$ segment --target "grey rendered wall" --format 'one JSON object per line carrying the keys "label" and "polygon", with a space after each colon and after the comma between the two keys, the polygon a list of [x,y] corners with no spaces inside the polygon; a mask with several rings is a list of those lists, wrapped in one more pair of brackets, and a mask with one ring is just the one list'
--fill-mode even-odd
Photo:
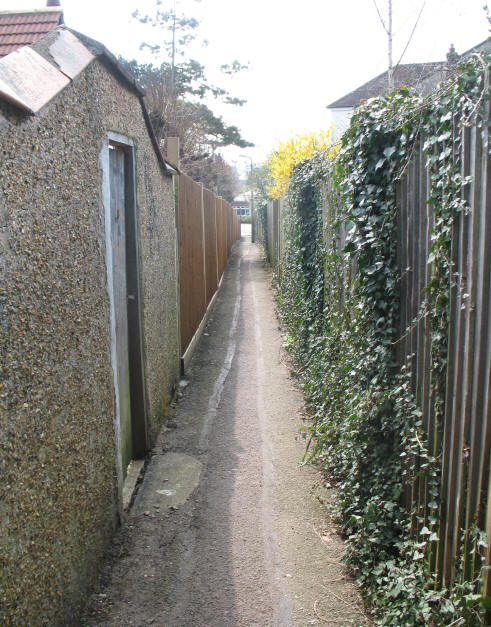
{"label": "grey rendered wall", "polygon": [[146,130],[137,96],[122,86],[99,61],[94,61],[79,77],[36,116],[19,115],[15,110],[0,104],[0,154],[2,174],[0,181],[0,341],[3,367],[0,396],[0,621],[4,624],[75,625],[86,591],[93,583],[104,552],[117,525],[118,511],[114,425],[114,394],[110,352],[109,311],[105,261],[104,211],[102,206],[99,155],[110,130],[132,138],[135,148],[142,284],[144,356],[150,438],[154,437],[161,422],[163,409],[179,373],[177,320],[175,227],[171,178],[162,174]]}

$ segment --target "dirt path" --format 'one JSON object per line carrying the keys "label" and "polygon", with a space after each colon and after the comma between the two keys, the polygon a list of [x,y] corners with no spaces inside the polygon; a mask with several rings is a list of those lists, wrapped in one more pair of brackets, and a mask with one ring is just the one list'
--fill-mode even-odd
{"label": "dirt path", "polygon": [[332,526],[324,502],[330,494],[315,484],[320,478],[311,467],[298,467],[304,451],[304,440],[297,435],[301,425],[302,399],[282,361],[281,340],[268,278],[256,246],[246,240],[237,244],[226,272],[219,297],[186,377],[188,384],[154,450],[154,454],[126,524],[114,543],[113,554],[104,574],[104,584],[83,624],[119,626],[142,625],[224,627],[334,625],[364,624],[357,592],[339,561],[344,545]]}

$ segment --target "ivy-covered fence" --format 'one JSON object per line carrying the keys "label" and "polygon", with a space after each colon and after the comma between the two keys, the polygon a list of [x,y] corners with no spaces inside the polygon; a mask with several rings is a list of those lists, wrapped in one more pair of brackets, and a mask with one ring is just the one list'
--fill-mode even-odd
{"label": "ivy-covered fence", "polygon": [[275,200],[268,201],[267,212],[267,242],[268,246],[267,251],[267,258],[273,268],[277,268],[279,261],[280,228],[280,200]]}
{"label": "ivy-covered fence", "polygon": [[270,199],[263,208],[265,217],[266,231],[266,238],[259,235],[258,239],[262,244],[266,256],[268,261],[274,270],[280,272],[281,270],[281,262],[284,252],[285,235],[284,232],[284,217],[287,210],[285,205],[287,201],[283,196],[277,199]]}
{"label": "ivy-covered fence", "polygon": [[283,237],[278,276],[278,310],[288,329],[285,343],[295,358],[313,420],[309,437],[309,454],[321,462],[340,493],[340,515],[348,540],[348,558],[380,625],[480,625],[491,602],[488,573],[489,551],[485,533],[491,522],[489,494],[491,335],[491,213],[488,189],[489,60],[477,55],[433,95],[423,99],[404,89],[359,107],[343,140],[339,156],[333,160],[321,152],[294,167],[284,211],[270,213]]}
{"label": "ivy-covered fence", "polygon": [[[398,186],[398,222],[397,226],[400,292],[400,317],[396,353],[399,367],[407,369],[412,393],[421,412],[422,426],[427,435],[428,448],[432,455],[441,459],[441,478],[438,541],[433,544],[432,563],[444,586],[452,586],[456,578],[457,558],[461,555],[463,571],[468,575],[472,573],[475,560],[470,550],[472,528],[477,525],[483,529],[488,505],[489,457],[491,430],[488,423],[490,418],[491,294],[491,214],[487,192],[488,150],[487,133],[482,137],[488,120],[482,119],[483,126],[460,126],[459,119],[449,118],[447,130],[438,135],[446,145],[449,172],[458,175],[451,188],[445,191],[440,159],[442,145],[432,143],[431,137],[421,138],[412,161]],[[435,207],[449,206],[455,204],[445,226],[448,258],[444,260],[446,290],[443,294],[439,284],[431,284],[442,279],[433,250],[433,240],[440,229],[434,220],[442,219]],[[441,365],[445,370],[440,382],[433,366],[441,367],[433,353],[440,340],[432,329],[428,296],[433,292],[435,298],[445,296],[445,320],[445,328],[437,327],[436,334],[446,333]],[[415,471],[408,500],[415,509],[415,519],[428,521],[431,498],[426,494],[424,478]],[[434,403],[436,393],[442,394],[442,399]],[[489,115],[487,107],[482,114]],[[436,387],[441,382],[441,392]]]}

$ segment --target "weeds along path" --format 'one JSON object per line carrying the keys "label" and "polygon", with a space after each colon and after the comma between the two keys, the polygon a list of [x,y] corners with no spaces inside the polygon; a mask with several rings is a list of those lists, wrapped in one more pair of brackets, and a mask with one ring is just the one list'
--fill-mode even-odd
{"label": "weeds along path", "polygon": [[185,378],[188,382],[159,439],[127,522],[116,539],[98,591],[84,619],[84,624],[227,627],[240,626],[339,625],[366,624],[357,591],[340,562],[344,544],[331,523],[326,503],[331,494],[319,485],[319,476],[312,467],[300,467],[305,445],[297,430],[302,426],[303,401],[283,362],[282,339],[275,315],[269,277],[256,246],[245,238],[235,246],[216,304]]}

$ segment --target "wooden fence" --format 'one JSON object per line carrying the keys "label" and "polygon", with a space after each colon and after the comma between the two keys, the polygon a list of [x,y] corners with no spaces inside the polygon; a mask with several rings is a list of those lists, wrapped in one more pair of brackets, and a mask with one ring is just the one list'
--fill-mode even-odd
{"label": "wooden fence", "polygon": [[[441,586],[452,586],[456,579],[456,560],[463,557],[462,580],[474,578],[475,555],[472,550],[473,530],[484,530],[491,539],[491,494],[490,485],[491,410],[491,210],[488,183],[490,177],[488,138],[483,139],[481,128],[465,128],[455,131],[463,134],[460,158],[463,178],[469,177],[470,183],[464,187],[463,197],[470,209],[460,213],[453,226],[451,257],[453,272],[450,290],[448,341],[444,416],[438,420],[435,414],[435,401],[432,389],[432,342],[427,318],[420,311],[429,282],[434,278],[430,254],[433,212],[428,200],[431,189],[426,157],[420,147],[402,179],[397,185],[398,237],[398,260],[400,272],[400,306],[401,318],[395,355],[400,366],[410,366],[412,389],[422,414],[423,425],[428,435],[430,451],[441,463],[441,501],[438,522],[434,528],[439,538],[433,545],[430,567],[437,575]],[[268,258],[277,273],[281,271],[283,201],[269,201],[267,219],[267,236],[263,238]],[[416,476],[411,481],[406,494],[408,508],[419,515],[419,525],[427,524],[428,503],[434,499],[428,494],[426,482]],[[324,197],[325,238],[335,238],[337,250],[342,251],[346,237],[344,221],[340,220],[335,233],[328,233],[328,225],[334,222],[332,212],[342,218],[342,205],[328,195],[334,193],[327,182]],[[357,271],[355,257],[350,267],[344,267],[340,252],[338,274],[344,290]],[[487,573],[486,594],[491,596],[491,576]]]}
{"label": "wooden fence", "polygon": [[268,201],[266,228],[266,237],[262,232],[262,225],[256,221],[255,227],[257,234],[257,239],[262,242],[265,249],[266,256],[273,268],[279,272],[281,271],[281,259],[284,252],[284,233],[283,224],[286,207],[285,208],[286,198],[278,198],[280,199]]}
{"label": "wooden fence", "polygon": [[[453,272],[450,288],[448,347],[445,393],[445,412],[442,420],[436,419],[432,394],[432,349],[429,325],[420,310],[429,283],[433,278],[430,254],[433,213],[429,202],[430,184],[425,155],[419,150],[398,187],[398,242],[400,277],[400,340],[396,357],[400,365],[410,365],[412,389],[422,413],[423,424],[427,432],[430,450],[436,457],[441,456],[441,499],[438,535],[440,540],[434,545],[431,567],[439,576],[442,586],[451,586],[455,580],[455,565],[457,557],[463,556],[464,580],[473,579],[472,528],[485,529],[491,522],[489,499],[489,470],[491,401],[490,396],[491,352],[491,211],[487,186],[489,171],[487,138],[483,141],[481,129],[464,127],[461,131],[463,140],[460,156],[462,176],[471,180],[464,188],[463,197],[470,209],[459,214],[452,227],[451,261]],[[424,518],[429,498],[424,482],[415,476],[411,486],[410,503]]]}
{"label": "wooden fence", "polygon": [[217,290],[233,244],[240,238],[240,223],[239,219],[229,204],[183,173],[176,180],[178,191],[178,225],[180,262],[181,354],[185,355],[206,314],[208,308]]}

